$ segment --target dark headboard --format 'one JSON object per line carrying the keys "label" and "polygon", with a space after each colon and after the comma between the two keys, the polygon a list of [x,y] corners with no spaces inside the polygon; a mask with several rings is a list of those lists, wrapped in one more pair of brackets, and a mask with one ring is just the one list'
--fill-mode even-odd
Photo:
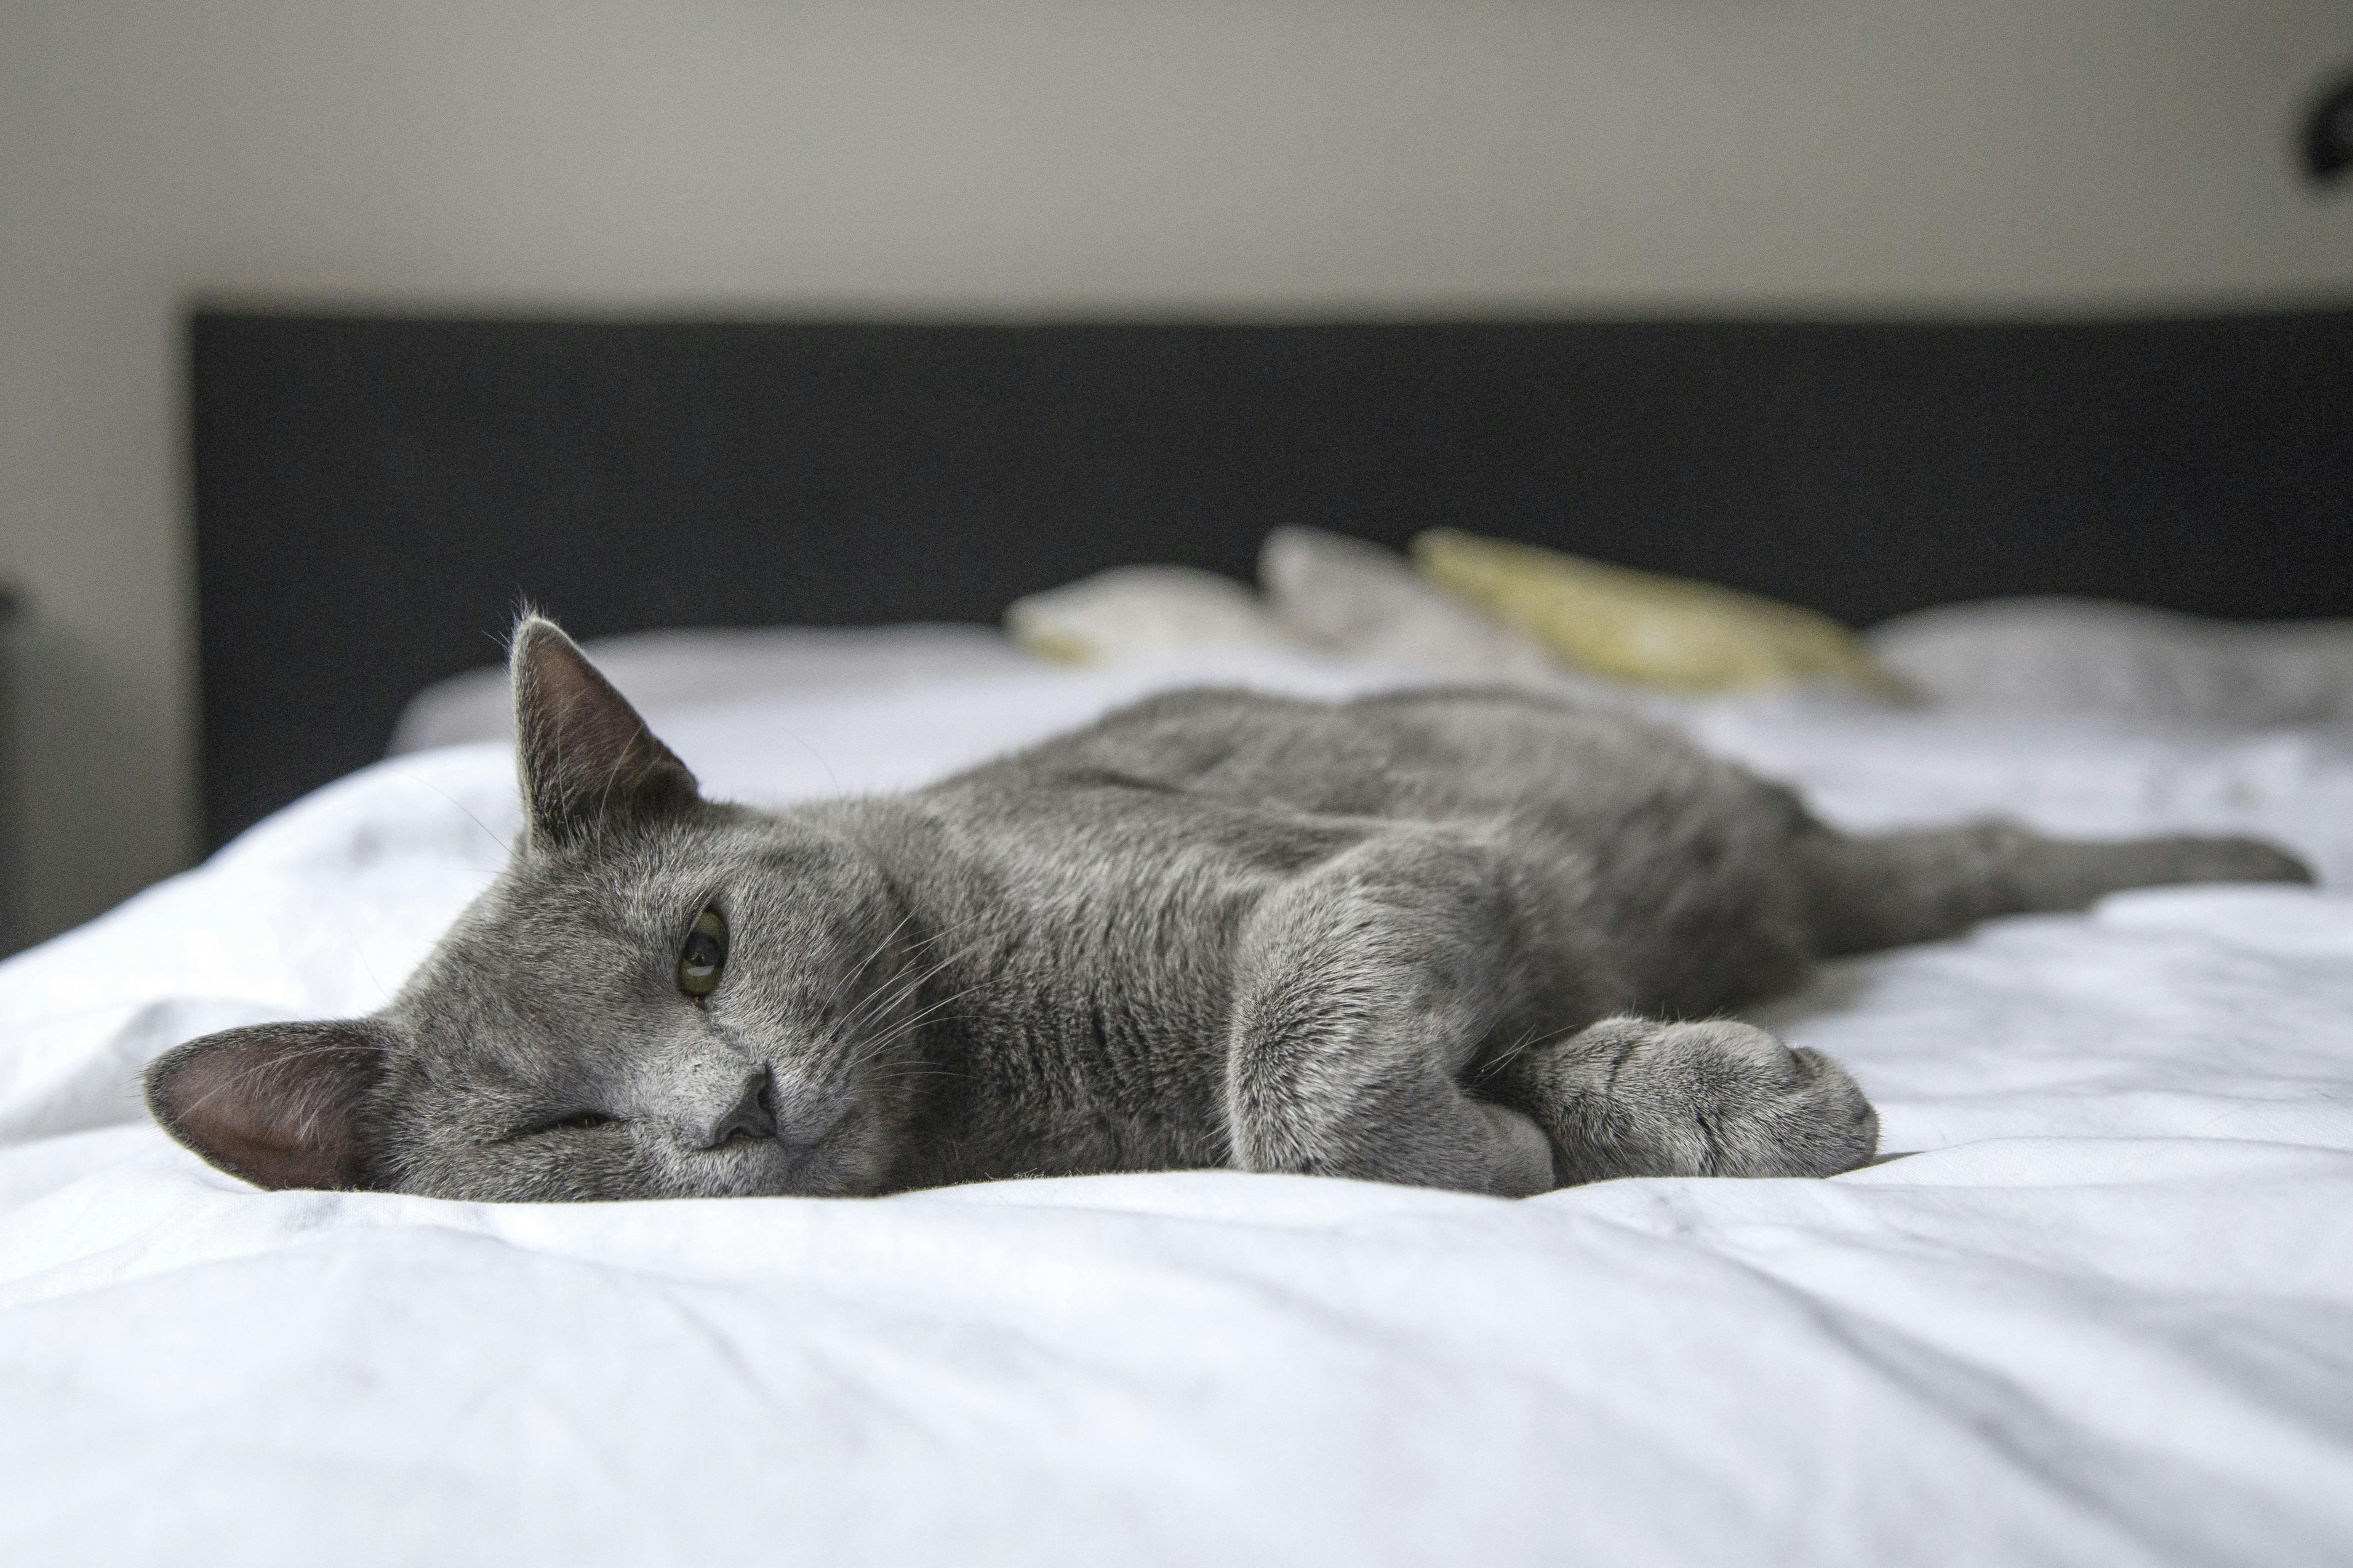
{"label": "dark headboard", "polygon": [[1588,321],[1305,324],[968,325],[379,319],[200,310],[192,319],[193,426],[207,835],[216,843],[301,792],[378,755],[401,703],[424,683],[499,657],[497,637],[525,595],[586,637],[667,625],[993,620],[1012,597],[1120,563],[1175,560],[1244,576],[1269,526],[1305,521],[1392,543],[1442,523],[1733,584],[1863,624],[1934,603],[1999,595],[2070,592],[2242,617],[2353,615],[2353,310],[2204,320],[1992,324]]}

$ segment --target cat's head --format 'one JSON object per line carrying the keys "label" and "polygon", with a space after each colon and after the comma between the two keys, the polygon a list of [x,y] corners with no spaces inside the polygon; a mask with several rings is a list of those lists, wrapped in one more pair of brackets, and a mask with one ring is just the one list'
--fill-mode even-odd
{"label": "cat's head", "polygon": [[160,1124],[212,1164],[265,1187],[375,1188],[471,1199],[565,1199],[877,1191],[889,1185],[920,1082],[912,1018],[925,957],[886,878],[848,834],[828,830],[823,815],[776,817],[702,799],[691,773],[552,622],[527,616],[514,633],[510,660],[526,828],[495,882],[473,902],[386,1008],[362,1019],[236,1028],[176,1047],[147,1070],[146,1098]]}

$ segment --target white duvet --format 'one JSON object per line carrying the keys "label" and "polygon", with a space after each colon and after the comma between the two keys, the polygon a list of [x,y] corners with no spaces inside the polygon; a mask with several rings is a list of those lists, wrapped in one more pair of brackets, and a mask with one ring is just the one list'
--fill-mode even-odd
{"label": "white duvet", "polygon": [[[132,1075],[169,1044],[229,1024],[371,1008],[491,872],[517,821],[506,757],[486,744],[397,757],[298,803],[193,872],[0,969],[0,1552],[10,1563],[2320,1563],[2353,1561],[2353,899],[2328,888],[2143,891],[2082,916],[1997,921],[1966,940],[1836,964],[1760,1019],[1845,1061],[1880,1105],[1891,1162],[1829,1182],[1628,1181],[1511,1202],[1345,1183],[1206,1173],[1004,1184],[897,1197],[500,1208],[368,1194],[259,1194],[196,1163],[143,1121]],[[1834,819],[1868,826],[2001,810],[2077,833],[2197,827],[2271,833],[2353,887],[2353,745],[2345,731],[2136,730],[1751,703],[1693,711],[1697,733],[1806,789]],[[1176,678],[1165,668],[1092,676],[989,674],[842,699],[674,710],[655,718],[713,792],[764,801],[913,784]],[[1327,691],[1377,679],[1362,671],[1229,655],[1224,674]]]}

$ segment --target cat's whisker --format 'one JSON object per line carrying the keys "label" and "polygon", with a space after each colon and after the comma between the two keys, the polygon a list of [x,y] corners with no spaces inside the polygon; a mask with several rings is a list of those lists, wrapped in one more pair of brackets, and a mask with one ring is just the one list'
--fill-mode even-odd
{"label": "cat's whisker", "polygon": [[893,1021],[887,1028],[873,1032],[871,1024],[853,1037],[860,1041],[857,1053],[858,1061],[870,1060],[900,1040],[939,1021],[946,1008],[981,990],[981,986],[974,985],[936,999],[913,1014]]}
{"label": "cat's whisker", "polygon": [[[944,1021],[944,1009],[982,989],[978,984],[941,998],[908,1018],[899,1022],[884,1034],[866,1037],[855,1060],[860,1062],[871,1059],[891,1045],[920,1029]],[[967,1021],[960,1016],[955,1016],[957,1021]]]}
{"label": "cat's whisker", "polygon": [[870,1065],[883,1057],[894,1045],[924,1028],[944,1024],[974,1021],[969,1016],[944,1012],[945,1008],[981,988],[973,987],[941,999],[917,1016],[881,1035],[862,1039],[846,1052],[831,1077],[838,1084],[857,1080]]}
{"label": "cat's whisker", "polygon": [[881,1020],[904,1004],[909,997],[918,994],[923,985],[975,950],[969,948],[948,955],[921,973],[907,978],[880,999],[869,998],[870,1005],[852,1016],[849,1023],[852,1028],[861,1028]]}
{"label": "cat's whisker", "polygon": [[[829,1015],[839,1006],[844,991],[862,975],[890,944],[916,917],[916,911],[911,908],[856,964],[846,970],[828,994],[822,1011]],[[920,951],[928,938],[914,944],[911,952]]]}
{"label": "cat's whisker", "polygon": [[923,1024],[943,1009],[964,998],[974,994],[984,989],[985,983],[977,983],[935,999],[912,1013],[892,1020],[888,1038]]}
{"label": "cat's whisker", "polygon": [[510,842],[499,837],[458,798],[427,780],[403,769],[391,769],[388,775],[428,789],[440,795],[461,813],[504,853],[512,847]]}
{"label": "cat's whisker", "polygon": [[363,970],[384,1000],[389,1002],[392,996],[392,991],[385,986],[374,969],[349,922],[339,911],[330,909],[327,912],[340,933],[352,949]]}
{"label": "cat's whisker", "polygon": [[[984,917],[976,915],[964,921],[952,922],[910,946],[908,955],[911,960],[922,955],[925,949],[974,924]],[[950,954],[913,978],[907,984],[919,984],[939,972],[941,968],[974,950],[976,946],[969,946],[962,952]],[[853,1021],[860,1017],[863,1009],[872,1005],[874,998],[870,996],[860,1009],[854,1009],[851,1016]],[[893,995],[903,994],[905,986],[902,985]]]}
{"label": "cat's whisker", "polygon": [[1551,1045],[1575,1032],[1568,1027],[1546,1031],[1542,1026],[1535,1026],[1525,1031],[1501,1053],[1480,1068],[1474,1076],[1477,1082],[1484,1082],[1499,1074],[1518,1058],[1531,1050]]}
{"label": "cat's whisker", "polygon": [[954,963],[981,949],[985,942],[976,942],[945,956],[913,976],[906,978],[880,998],[871,997],[844,1021],[845,1032],[859,1032],[892,1011],[926,983]]}

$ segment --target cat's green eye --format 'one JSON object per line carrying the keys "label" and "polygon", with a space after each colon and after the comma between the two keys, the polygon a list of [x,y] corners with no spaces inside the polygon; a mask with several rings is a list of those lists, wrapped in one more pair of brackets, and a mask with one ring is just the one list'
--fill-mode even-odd
{"label": "cat's green eye", "polygon": [[728,953],[728,931],[724,920],[716,910],[705,909],[696,919],[682,949],[678,965],[678,984],[684,994],[698,1000],[709,995],[716,987]]}

